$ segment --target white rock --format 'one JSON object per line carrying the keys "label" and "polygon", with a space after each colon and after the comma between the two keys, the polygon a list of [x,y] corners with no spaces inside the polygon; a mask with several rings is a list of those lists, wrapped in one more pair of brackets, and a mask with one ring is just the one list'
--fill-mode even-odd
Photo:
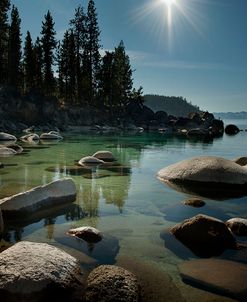
{"label": "white rock", "polygon": [[69,235],[75,236],[84,240],[88,242],[99,242],[103,237],[100,231],[97,229],[93,227],[87,226],[83,226],[85,227],[74,228],[76,229],[70,229],[68,232]]}
{"label": "white rock", "polygon": [[84,157],[79,160],[78,164],[82,166],[84,166],[88,164],[91,165],[97,165],[104,164],[104,161],[101,160],[96,158],[97,157],[90,156],[86,156],[88,157]]}
{"label": "white rock", "polygon": [[8,197],[4,198],[0,200],[0,206],[4,216],[11,215],[15,216],[25,214],[32,213],[39,210],[47,209],[47,207],[51,207],[55,206],[60,205],[67,202],[73,202],[76,197],[76,186],[71,178],[66,178],[54,181],[45,185],[36,187],[28,191],[24,192]]}

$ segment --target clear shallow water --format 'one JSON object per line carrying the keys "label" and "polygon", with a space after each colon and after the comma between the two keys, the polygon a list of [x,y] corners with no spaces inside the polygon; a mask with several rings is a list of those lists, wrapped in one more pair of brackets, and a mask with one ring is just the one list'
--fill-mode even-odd
{"label": "clear shallow water", "polygon": [[[176,191],[159,182],[156,178],[156,173],[162,168],[168,165],[193,156],[208,155],[222,156],[231,159],[242,156],[246,156],[247,144],[247,132],[244,131],[235,136],[226,136],[210,141],[187,140],[181,137],[168,136],[164,134],[155,133],[100,135],[82,135],[70,136],[64,133],[64,140],[58,143],[31,145],[23,144],[25,153],[17,156],[0,159],[5,164],[5,168],[0,169],[0,198],[14,194],[65,176],[71,176],[77,185],[77,200],[71,205],[42,215],[46,218],[33,217],[31,221],[7,222],[5,239],[13,243],[19,240],[25,240],[50,243],[60,247],[73,254],[81,250],[89,256],[96,259],[101,263],[125,263],[129,258],[148,263],[153,270],[158,269],[168,274],[186,301],[197,301],[199,296],[201,301],[228,301],[228,300],[191,287],[182,283],[178,273],[177,265],[186,259],[195,258],[193,254],[169,241],[168,237],[165,242],[160,237],[160,233],[187,218],[202,212],[224,220],[234,217],[240,217],[247,218],[247,197],[237,198],[221,201],[209,199],[204,199],[207,204],[204,208],[196,209],[184,206],[180,202],[192,195]],[[77,174],[75,161],[85,156],[91,155],[98,150],[108,150],[112,152],[120,165],[112,169],[95,169],[82,174]],[[73,242],[65,236],[65,232],[70,228],[89,225],[100,229],[106,236],[106,241],[97,247],[88,246]],[[89,265],[93,262],[90,257],[82,260]]]}

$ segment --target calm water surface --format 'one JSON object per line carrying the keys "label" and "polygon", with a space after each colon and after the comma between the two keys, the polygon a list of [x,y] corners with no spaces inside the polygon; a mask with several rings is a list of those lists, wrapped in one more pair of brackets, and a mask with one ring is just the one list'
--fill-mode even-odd
{"label": "calm water surface", "polygon": [[[247,132],[243,131],[235,136],[224,136],[213,141],[188,140],[181,138],[158,133],[86,135],[72,135],[64,134],[64,140],[58,143],[30,145],[24,144],[25,153],[17,156],[0,159],[5,164],[5,168],[0,170],[0,198],[67,176],[72,177],[77,187],[77,200],[71,205],[31,218],[31,221],[7,222],[4,239],[12,243],[21,240],[25,240],[50,243],[60,247],[72,253],[76,251],[83,250],[87,255],[97,259],[101,263],[121,263],[126,258],[145,262],[155,269],[159,269],[168,274],[186,301],[197,301],[199,296],[201,301],[232,301],[183,284],[178,273],[177,265],[186,259],[197,258],[167,237],[165,241],[160,237],[160,233],[187,218],[202,212],[224,220],[239,216],[247,219],[247,197],[222,200],[204,199],[207,205],[203,208],[196,209],[184,206],[181,202],[192,195],[176,191],[159,182],[156,178],[156,174],[161,168],[184,159],[202,155],[209,155],[222,156],[229,159],[247,155]],[[88,225],[98,228],[106,235],[105,240],[97,250],[97,246],[83,246],[73,242],[64,235],[68,229],[84,225]],[[98,150],[108,150],[113,153],[119,165],[107,169],[97,168],[81,173],[75,170],[75,161],[85,156],[91,155]],[[247,129],[247,121],[234,121],[240,128]]]}

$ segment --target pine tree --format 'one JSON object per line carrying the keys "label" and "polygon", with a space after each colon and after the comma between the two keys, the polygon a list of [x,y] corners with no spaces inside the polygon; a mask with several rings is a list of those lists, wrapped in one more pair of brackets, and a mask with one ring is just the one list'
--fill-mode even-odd
{"label": "pine tree", "polygon": [[132,70],[130,64],[129,57],[126,53],[125,51],[125,47],[123,41],[121,41],[117,48],[115,48],[114,54],[113,73],[114,77],[113,82],[113,88],[114,102],[117,107],[124,109],[125,107],[128,103],[131,97],[131,92],[133,84],[132,75]]}
{"label": "pine tree", "polygon": [[0,84],[6,83],[8,66],[8,17],[8,13],[7,15],[10,5],[10,1],[8,0],[1,0],[0,3]]}
{"label": "pine tree", "polygon": [[26,35],[24,47],[23,62],[24,82],[24,92],[28,92],[34,88],[35,86],[35,68],[34,53],[34,49],[30,32],[28,30]]}
{"label": "pine tree", "polygon": [[54,50],[56,47],[56,42],[55,37],[56,33],[54,29],[54,23],[50,12],[49,10],[45,16],[45,19],[42,23],[42,29],[41,34],[42,36],[41,41],[43,53],[43,72],[44,76],[43,83],[43,88],[46,95],[50,96],[54,94],[55,92],[55,84],[56,84],[53,72],[53,66],[55,57],[54,54]]}
{"label": "pine tree", "polygon": [[87,101],[92,105],[94,104],[96,92],[97,92],[97,87],[98,75],[100,63],[100,55],[99,51],[100,47],[99,41],[100,31],[98,25],[97,15],[95,5],[93,0],[89,0],[87,12],[86,25],[87,33],[85,50],[83,58],[83,69],[84,73],[83,80],[88,84],[88,88],[87,86],[88,92]]}
{"label": "pine tree", "polygon": [[60,97],[64,99],[66,103],[71,104],[75,104],[76,92],[76,70],[77,72],[76,66],[77,60],[76,62],[75,44],[75,40],[74,36],[73,31],[65,31],[64,38],[58,52],[58,64],[59,80],[58,78],[59,86],[59,93]]}
{"label": "pine tree", "polygon": [[75,11],[75,13],[74,20],[73,18],[70,22],[72,32],[73,30],[74,36],[75,49],[76,61],[76,79],[75,77],[76,85],[76,97],[78,101],[82,103],[83,93],[82,70],[82,55],[85,49],[86,41],[86,17],[84,12],[83,7],[79,6]]}
{"label": "pine tree", "polygon": [[41,42],[38,36],[37,38],[33,49],[34,65],[34,87],[37,91],[41,91],[41,90],[43,86],[43,76],[42,72],[43,60],[43,54]]}

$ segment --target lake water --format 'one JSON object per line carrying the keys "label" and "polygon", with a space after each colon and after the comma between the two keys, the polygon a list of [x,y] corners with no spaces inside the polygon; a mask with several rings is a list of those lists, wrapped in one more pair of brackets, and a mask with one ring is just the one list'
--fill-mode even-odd
{"label": "lake water", "polygon": [[[168,235],[164,241],[159,234],[187,218],[202,213],[226,220],[232,217],[240,217],[247,218],[247,197],[219,200],[204,198],[206,206],[200,209],[191,208],[180,203],[192,195],[176,191],[157,180],[156,173],[162,168],[184,159],[202,155],[209,155],[220,156],[231,159],[246,155],[247,145],[247,131],[242,131],[233,137],[225,135],[212,141],[192,140],[159,133],[120,134],[64,135],[64,140],[56,143],[31,145],[23,144],[25,152],[17,156],[0,158],[5,167],[0,170],[0,198],[14,194],[65,176],[71,176],[77,185],[77,200],[72,204],[52,212],[44,213],[42,217],[34,217],[29,221],[6,222],[4,240],[13,243],[20,240],[51,243],[77,256],[81,250],[89,256],[81,261],[86,268],[93,264],[92,257],[100,263],[115,263],[129,268],[138,264],[145,269],[145,265],[156,274],[156,282],[161,287],[155,291],[161,291],[153,301],[168,301],[162,295],[163,279],[164,273],[174,288],[173,298],[179,293],[182,298],[173,301],[233,301],[233,300],[191,287],[183,283],[180,278],[177,265],[187,259],[196,258],[192,253],[174,242]],[[98,150],[108,150],[113,153],[119,165],[107,169],[98,168],[81,173],[75,170],[75,161],[85,156],[91,155]],[[96,227],[105,234],[105,242],[98,246],[85,246],[66,237],[65,233],[71,228],[88,225]],[[234,122],[242,129],[247,129],[247,121],[242,119],[237,121],[225,121],[226,124]]]}

